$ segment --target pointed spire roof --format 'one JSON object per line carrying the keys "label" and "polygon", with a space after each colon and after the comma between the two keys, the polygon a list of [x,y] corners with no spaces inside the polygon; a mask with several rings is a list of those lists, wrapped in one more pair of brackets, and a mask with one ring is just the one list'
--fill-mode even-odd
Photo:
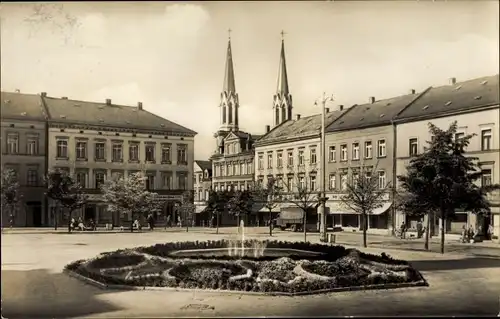
{"label": "pointed spire roof", "polygon": [[285,32],[281,31],[282,37],[282,41],[280,57],[279,69],[277,85],[277,93],[280,93],[285,95],[290,93],[289,92],[288,79],[287,75],[286,62],[285,56],[284,41],[283,37]]}
{"label": "pointed spire roof", "polygon": [[236,93],[235,84],[235,80],[233,63],[231,45],[231,38],[229,37],[228,43],[226,60],[225,73],[223,87],[223,91],[225,92],[229,92]]}

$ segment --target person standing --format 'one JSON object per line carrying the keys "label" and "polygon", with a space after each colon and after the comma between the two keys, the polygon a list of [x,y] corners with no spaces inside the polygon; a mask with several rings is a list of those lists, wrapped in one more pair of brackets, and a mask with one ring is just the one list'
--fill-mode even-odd
{"label": "person standing", "polygon": [[489,224],[487,232],[488,240],[492,240],[493,238],[493,225],[491,224]]}
{"label": "person standing", "polygon": [[406,230],[407,232],[405,221],[403,221],[401,225],[401,239],[405,239],[406,235]]}

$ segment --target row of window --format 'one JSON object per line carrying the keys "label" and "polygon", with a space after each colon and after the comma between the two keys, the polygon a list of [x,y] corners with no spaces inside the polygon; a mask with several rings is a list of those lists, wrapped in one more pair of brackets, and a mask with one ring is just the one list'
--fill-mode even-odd
{"label": "row of window", "polygon": [[[122,141],[112,141],[111,154],[111,162],[123,162],[124,154],[124,147]],[[88,160],[88,141],[77,140],[75,149],[76,159],[85,161]],[[129,162],[140,162],[140,142],[130,142],[128,146],[128,158]],[[94,143],[94,160],[99,161],[106,161],[106,141],[98,141]],[[171,155],[172,145],[169,143],[162,143],[161,148],[161,164],[171,164]],[[69,157],[68,148],[68,140],[61,140],[63,139],[57,141],[57,152],[56,154],[57,158],[67,159]],[[152,143],[150,144],[146,143],[144,146],[145,152],[145,162],[156,163],[156,145]],[[187,145],[181,144],[177,144],[177,165],[187,165]]]}
{"label": "row of window", "polygon": [[[88,172],[84,171],[76,171],[75,176],[78,183],[84,188],[99,188],[106,181],[107,177],[107,172],[105,171],[95,170],[93,173],[94,177],[93,179],[94,183],[92,184],[89,178]],[[155,174],[146,174],[146,183],[147,189],[152,190],[159,189],[163,189],[167,190],[174,189],[174,185],[172,185],[173,179],[173,172],[161,172],[161,178],[158,186],[157,180]],[[187,190],[187,173],[179,172],[176,175],[176,181],[177,189]],[[111,179],[119,179],[124,177],[124,174],[120,172],[111,172]],[[138,172],[136,171],[129,171],[129,175]]]}
{"label": "row of window", "polygon": [[195,196],[194,200],[197,201],[208,201],[209,197],[209,190],[207,190],[199,189],[195,191]]}
{"label": "row of window", "polygon": [[224,163],[216,165],[215,164],[214,177],[225,176],[231,176],[246,175],[253,174],[253,163],[251,162],[242,162],[238,163],[237,162],[233,163],[228,163],[224,164]]}
{"label": "row of window", "polygon": [[[360,143],[356,142],[351,144],[351,160],[359,160],[361,156]],[[386,141],[383,139],[377,141],[377,157],[381,158],[386,156]],[[373,156],[373,148],[371,140],[364,143],[364,153],[363,155],[365,159],[371,159]],[[316,146],[311,146],[309,149],[309,164],[313,165],[317,164],[317,160],[318,158]],[[349,157],[348,154],[348,144],[340,144],[340,161],[347,161]],[[328,159],[331,163],[337,161],[337,150],[335,145],[330,145]],[[305,165],[305,148],[298,149],[297,160],[299,166]],[[294,149],[286,150],[287,154],[287,167],[294,167]],[[283,150],[278,150],[276,158],[276,168],[283,168]],[[274,153],[271,151],[267,153],[267,169],[273,168],[274,164]],[[259,153],[258,158],[258,169],[260,170],[264,169],[264,153]]]}
{"label": "row of window", "polygon": [[[483,129],[480,136],[481,140],[481,151],[488,151],[492,149],[492,130],[490,129]],[[409,139],[409,143],[408,152],[409,156],[414,156],[418,154],[419,153],[418,140],[417,138],[411,138]],[[455,139],[460,139],[465,137],[465,133],[463,132],[459,132],[455,134]]]}
{"label": "row of window", "polygon": [[214,184],[213,188],[215,192],[220,191],[225,191],[226,189],[229,191],[238,191],[251,190],[251,184],[249,183],[248,182],[245,186],[245,183],[237,183],[235,184],[231,184],[227,185],[227,187],[223,184],[217,185],[219,184]]}
{"label": "row of window", "polygon": [[[7,143],[6,148],[8,154],[21,154],[20,145],[20,138],[19,133],[8,133],[6,141]],[[26,146],[25,155],[39,155],[39,136],[36,134],[30,134],[32,133],[26,135]]]}

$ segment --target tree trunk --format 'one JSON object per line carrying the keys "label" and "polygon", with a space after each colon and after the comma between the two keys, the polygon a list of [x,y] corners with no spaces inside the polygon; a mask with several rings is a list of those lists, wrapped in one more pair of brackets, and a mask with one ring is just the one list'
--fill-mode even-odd
{"label": "tree trunk", "polygon": [[273,237],[272,236],[272,229],[273,231],[272,222],[272,209],[270,209],[269,212],[269,236]]}
{"label": "tree trunk", "polygon": [[304,238],[304,242],[307,242],[307,235],[306,220],[307,222],[306,216],[306,212],[304,209],[303,225]]}
{"label": "tree trunk", "polygon": [[441,254],[444,254],[445,238],[445,237],[446,217],[444,208],[443,210],[442,208],[441,213],[441,250]]}
{"label": "tree trunk", "polygon": [[132,215],[130,227],[130,232],[133,233],[134,223],[134,219]]}
{"label": "tree trunk", "polygon": [[57,231],[58,225],[59,206],[59,202],[57,200],[56,205],[56,206],[54,210],[54,226],[56,231]]}
{"label": "tree trunk", "polygon": [[367,248],[367,217],[365,212],[364,211],[362,215],[363,239],[363,244],[364,248]]}
{"label": "tree trunk", "polygon": [[73,211],[69,210],[68,217],[68,233],[71,233],[71,224],[72,212]]}
{"label": "tree trunk", "polygon": [[219,213],[217,210],[216,217],[216,234],[220,233],[219,232]]}
{"label": "tree trunk", "polygon": [[426,228],[425,235],[425,242],[424,246],[425,250],[429,250],[429,243],[430,233],[431,217],[431,213],[428,213],[427,218]]}

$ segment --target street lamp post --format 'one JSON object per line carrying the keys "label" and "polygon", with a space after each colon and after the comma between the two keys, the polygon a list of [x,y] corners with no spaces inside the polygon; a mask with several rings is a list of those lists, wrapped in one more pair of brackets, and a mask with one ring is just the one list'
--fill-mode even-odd
{"label": "street lamp post", "polygon": [[[326,192],[326,143],[325,132],[326,104],[328,101],[333,102],[333,95],[327,97],[324,91],[321,101],[322,110],[321,123],[321,144],[320,149],[321,163],[320,186],[319,210],[320,220],[320,240],[326,242],[327,238],[327,231],[326,204],[326,199],[327,201]],[[316,100],[315,105],[318,104]]]}

